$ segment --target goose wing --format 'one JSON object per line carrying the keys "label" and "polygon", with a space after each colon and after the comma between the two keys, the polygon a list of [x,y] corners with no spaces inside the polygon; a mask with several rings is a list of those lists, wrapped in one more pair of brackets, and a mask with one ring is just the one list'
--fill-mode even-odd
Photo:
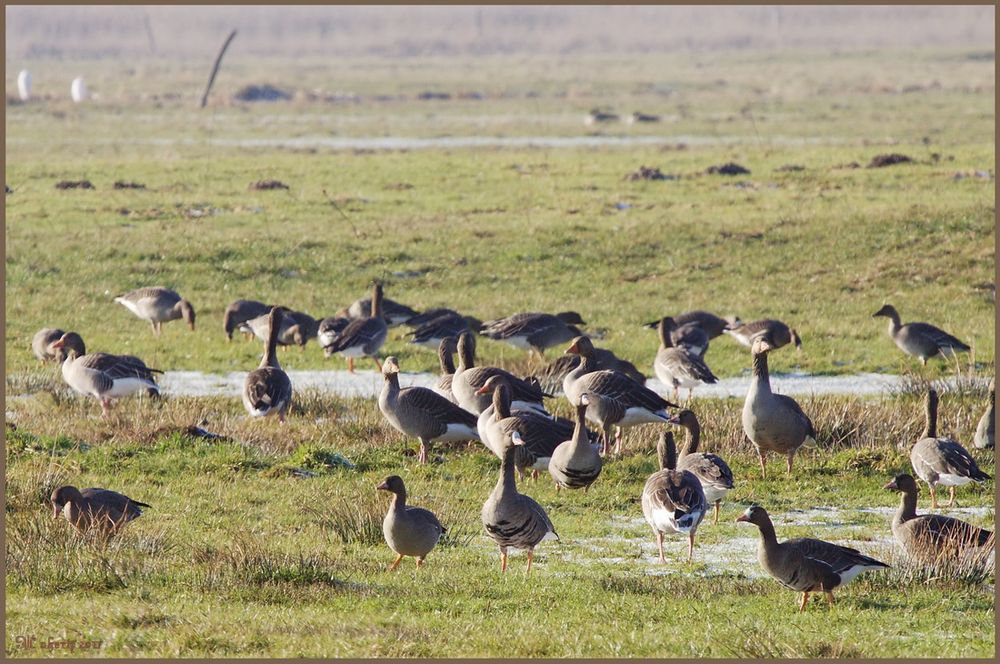
{"label": "goose wing", "polygon": [[581,391],[588,390],[619,401],[625,408],[634,407],[640,407],[655,412],[667,408],[670,404],[654,392],[633,380],[624,374],[613,370],[603,370],[585,374],[578,379],[583,389]]}
{"label": "goose wing", "polygon": [[970,350],[969,346],[964,343],[953,336],[931,324],[917,322],[915,323],[909,323],[904,327],[907,327],[910,333],[916,333],[930,340],[939,348],[952,348],[957,350],[966,351]]}
{"label": "goose wing", "polygon": [[467,425],[474,431],[477,427],[477,417],[439,394],[430,389],[421,387],[409,387],[401,390],[398,399],[401,404],[405,403],[409,407],[422,412],[445,425],[454,423]]}

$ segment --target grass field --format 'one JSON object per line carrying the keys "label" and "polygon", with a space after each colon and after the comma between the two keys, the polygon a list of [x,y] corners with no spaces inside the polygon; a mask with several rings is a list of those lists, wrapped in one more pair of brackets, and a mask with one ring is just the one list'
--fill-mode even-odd
{"label": "grass field", "polygon": [[[240,296],[279,302],[322,318],[362,295],[373,276],[385,279],[387,295],[419,308],[447,305],[484,319],[524,310],[578,310],[608,346],[650,374],[658,340],[640,323],[689,308],[786,320],[801,332],[804,352],[773,352],[771,371],[908,373],[918,382],[952,375],[956,368],[935,360],[925,369],[899,353],[872,312],[891,301],[906,319],[935,322],[975,348],[962,373],[985,377],[993,371],[995,308],[977,285],[994,279],[994,63],[971,50],[844,54],[666,56],[642,59],[553,59],[539,78],[537,61],[484,59],[475,68],[446,60],[271,63],[238,60],[223,69],[211,109],[195,112],[204,67],[138,61],[126,68],[93,62],[87,79],[100,98],[77,109],[57,100],[7,105],[6,296],[7,434],[6,457],[6,653],[14,656],[73,654],[20,648],[16,636],[102,641],[100,656],[908,656],[989,657],[995,652],[993,574],[916,569],[891,548],[889,524],[898,497],[880,488],[908,464],[907,449],[923,427],[920,396],[799,398],[817,426],[819,447],[802,453],[790,479],[776,462],[763,482],[739,425],[740,400],[695,400],[708,449],[725,454],[739,482],[718,526],[703,523],[693,564],[685,561],[683,542],[670,540],[666,570],[655,564],[638,497],[653,462],[654,429],[637,430],[589,494],[557,494],[546,479],[520,487],[548,509],[563,542],[541,545],[530,582],[523,579],[520,554],[505,578],[479,522],[479,510],[496,479],[497,463],[482,446],[435,448],[426,468],[415,463],[416,444],[389,429],[373,402],[300,391],[288,426],[247,421],[236,398],[123,401],[109,422],[97,419],[97,405],[68,396],[52,366],[39,366],[27,346],[42,325],[77,330],[91,349],[136,354],[162,370],[247,371],[258,363],[260,346],[223,341],[223,307]],[[794,594],[761,574],[752,547],[755,530],[732,520],[755,500],[777,517],[779,537],[813,535],[858,546],[894,565],[890,572],[864,575],[838,594],[838,605],[796,613]],[[305,145],[254,147],[245,141],[376,136],[589,136],[667,136],[667,144],[612,148],[340,150]],[[113,488],[155,506],[110,546],[73,537],[44,505],[51,488],[63,483]],[[416,503],[434,509],[451,532],[418,574],[410,563],[392,575],[379,526],[388,500],[373,487],[388,474],[402,474]],[[150,283],[174,287],[195,303],[198,331],[168,324],[159,339],[111,298]],[[986,397],[981,386],[943,394],[940,429],[969,446]],[[290,77],[298,94],[294,102],[258,105],[219,104],[242,84]],[[593,106],[661,113],[665,122],[647,127],[584,127],[581,117]],[[960,489],[961,517],[992,528],[994,485]],[[706,356],[719,377],[747,371],[750,353],[720,338]],[[436,368],[432,353],[408,349],[395,331],[386,346],[408,372]],[[286,369],[344,368],[310,346],[281,353]],[[481,359],[523,370],[524,353],[483,340]],[[361,100],[347,104],[309,101],[304,90],[352,90]],[[416,100],[423,90],[483,91],[486,99]],[[916,162],[878,169],[863,168],[876,154],[904,152]],[[643,164],[680,178],[636,183],[623,178]],[[747,177],[705,175],[706,167],[733,160],[751,169]],[[289,191],[250,191],[247,185],[265,177],[287,182]],[[193,423],[232,439],[210,442],[183,433]],[[97,190],[56,191],[57,180],[84,178]],[[56,78],[56,63],[30,63],[38,81]],[[145,190],[114,190],[115,180],[141,181]],[[993,475],[993,457],[976,451],[983,469]]]}

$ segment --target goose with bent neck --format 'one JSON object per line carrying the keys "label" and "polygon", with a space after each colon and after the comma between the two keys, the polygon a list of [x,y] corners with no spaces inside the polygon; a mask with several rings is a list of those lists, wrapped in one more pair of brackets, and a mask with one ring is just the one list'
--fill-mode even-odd
{"label": "goose with bent neck", "polygon": [[553,452],[548,464],[548,469],[556,484],[557,493],[561,487],[572,489],[583,488],[585,493],[600,475],[602,468],[602,460],[599,452],[590,441],[585,424],[586,412],[590,402],[590,394],[584,393],[576,410],[576,422],[572,438],[560,444]]}
{"label": "goose with bent neck", "polygon": [[501,376],[510,384],[513,409],[533,409],[545,413],[543,392],[537,385],[531,384],[506,371],[496,367],[475,367],[475,340],[469,332],[463,332],[459,337],[457,346],[459,361],[452,380],[452,390],[459,405],[475,415],[479,415],[490,406],[491,400],[489,395],[479,391],[491,377]]}
{"label": "goose with bent neck", "polygon": [[278,334],[282,319],[287,310],[282,307],[273,307],[269,315],[269,328],[265,350],[258,368],[247,375],[242,396],[243,405],[251,417],[266,417],[276,414],[283,425],[292,400],[292,388],[290,380],[278,362],[276,350]]}
{"label": "goose with bent neck", "polygon": [[721,501],[734,488],[733,475],[726,461],[714,453],[702,453],[698,451],[701,431],[699,420],[693,411],[685,409],[670,419],[671,423],[684,427],[687,431],[686,443],[678,463],[678,468],[692,472],[700,481],[707,500],[714,505],[714,523],[718,523]]}

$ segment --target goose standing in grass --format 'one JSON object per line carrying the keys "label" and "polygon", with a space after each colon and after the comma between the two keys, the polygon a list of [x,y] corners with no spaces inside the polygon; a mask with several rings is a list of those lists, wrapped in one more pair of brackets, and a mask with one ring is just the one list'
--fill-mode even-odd
{"label": "goose standing in grass", "polygon": [[815,443],[815,430],[811,421],[796,401],[788,396],[774,394],[770,388],[767,354],[772,348],[765,337],[756,337],[751,347],[753,375],[742,412],[742,424],[745,433],[757,450],[763,478],[766,478],[766,452],[774,452],[787,455],[787,472],[791,474],[795,452],[803,445]]}
{"label": "goose standing in grass", "polygon": [[106,536],[117,533],[125,524],[141,516],[141,507],[150,508],[148,504],[136,501],[122,494],[110,490],[98,488],[87,488],[80,490],[73,486],[67,485],[55,489],[50,496],[54,519],[61,515],[79,532],[83,533],[92,529]]}
{"label": "goose standing in grass", "polygon": [[321,320],[317,328],[317,340],[321,347],[325,347],[331,344],[336,337],[350,324],[351,319],[347,317],[337,316],[330,316]]}
{"label": "goose standing in grass", "polygon": [[548,469],[556,484],[557,493],[562,486],[568,489],[583,488],[585,493],[600,475],[602,468],[602,460],[598,450],[591,442],[585,424],[586,412],[590,402],[590,395],[585,393],[580,396],[580,403],[577,407],[576,422],[572,438],[558,445],[549,459]]}
{"label": "goose standing in grass", "polygon": [[468,332],[463,332],[458,339],[458,352],[459,362],[452,381],[452,390],[460,406],[477,416],[492,404],[489,395],[477,391],[486,384],[489,377],[502,376],[510,384],[513,409],[534,409],[545,413],[544,402],[545,394],[539,387],[496,367],[475,367],[475,338]]}
{"label": "goose standing in grass", "polygon": [[534,548],[543,541],[551,539],[559,540],[559,536],[544,509],[534,499],[518,492],[514,479],[516,448],[524,443],[519,434],[515,431],[512,436],[504,437],[500,451],[501,464],[498,482],[482,508],[481,519],[486,532],[498,545],[501,558],[501,571],[506,572],[509,547],[527,551],[526,576],[530,574]]}
{"label": "goose standing in grass", "polygon": [[687,431],[686,443],[678,463],[678,469],[691,471],[700,481],[707,500],[714,505],[714,524],[718,523],[721,502],[734,486],[732,471],[724,460],[716,454],[698,452],[701,428],[697,417],[693,411],[684,409],[671,418],[670,423],[684,427]]}
{"label": "goose standing in grass", "polygon": [[[63,379],[76,392],[99,399],[102,409],[102,417],[107,417],[112,400],[138,393],[144,392],[153,397],[159,397],[159,389],[153,374],[163,372],[156,369],[151,369],[139,358],[129,355],[115,355],[104,353],[92,353],[77,357],[76,350],[69,348],[61,367]],[[49,345],[54,349],[65,348],[72,333],[66,333],[58,340]]]}
{"label": "goose standing in grass", "polygon": [[[440,346],[441,341],[446,338],[451,337],[456,339],[461,333],[478,329],[481,324],[478,320],[472,317],[464,317],[451,310],[439,310],[440,314],[427,319],[407,335],[411,337],[409,343],[437,350]],[[422,318],[423,314],[413,319],[414,320]]]}
{"label": "goose standing in grass", "polygon": [[375,282],[373,286],[373,292],[369,317],[355,318],[333,339],[323,348],[327,358],[336,353],[348,358],[348,369],[350,373],[354,373],[354,357],[371,357],[381,373],[382,367],[377,356],[379,350],[385,342],[387,335],[387,324],[382,312],[383,294],[383,288],[380,282]]}
{"label": "goose standing in grass", "polygon": [[124,306],[140,319],[150,322],[155,335],[160,335],[163,323],[183,318],[193,332],[195,328],[195,310],[189,301],[181,297],[177,292],[161,287],[146,287],[134,290],[115,298],[114,301]]}
{"label": "goose standing in grass", "polygon": [[535,312],[519,313],[505,318],[484,322],[479,333],[494,340],[504,341],[517,348],[533,351],[542,357],[547,348],[565,343],[580,335],[580,330],[575,326],[586,324],[578,312],[568,311],[555,314],[539,313]]}
{"label": "goose standing in grass", "polygon": [[[32,350],[38,361],[47,362],[55,361],[61,363],[65,360],[68,352],[72,349],[80,357],[86,355],[85,345],[81,336],[74,332],[67,333],[60,329],[43,328],[34,335],[32,342]],[[52,344],[66,337],[60,347],[53,347]]]}
{"label": "goose standing in grass", "polygon": [[752,505],[735,521],[752,523],[759,528],[758,560],[765,571],[787,588],[803,593],[799,604],[800,612],[805,610],[810,592],[824,592],[831,607],[834,601],[833,591],[849,582],[863,571],[889,568],[889,566],[854,549],[811,538],[798,538],[779,543],[770,517],[763,507]]}
{"label": "goose standing in grass", "polygon": [[725,331],[729,335],[743,346],[751,347],[754,337],[765,335],[773,350],[793,342],[797,350],[801,350],[801,339],[797,332],[781,321],[770,319],[763,319],[733,326]]}
{"label": "goose standing in grass", "polygon": [[939,355],[943,357],[953,357],[958,352],[969,352],[970,347],[953,336],[934,326],[926,323],[916,322],[901,324],[898,312],[892,305],[886,304],[872,315],[875,317],[889,317],[888,334],[893,341],[905,354],[917,356],[925,366],[928,359]]}
{"label": "goose standing in grass", "polygon": [[[393,327],[407,323],[411,319],[419,314],[408,306],[380,295],[379,315],[384,318],[387,326]],[[374,294],[372,298],[364,298],[357,300],[336,315],[356,320],[377,317],[373,312],[373,303],[375,299]]]}
{"label": "goose standing in grass", "polygon": [[657,330],[660,335],[661,343],[665,334],[670,343],[665,347],[674,347],[679,348],[696,357],[703,358],[708,349],[710,338],[707,332],[695,322],[690,322],[679,326],[672,317],[665,317],[658,321],[647,325],[646,327]]}
{"label": "goose standing in grass", "polygon": [[[224,313],[223,325],[227,340],[232,341],[232,336],[234,331],[240,328],[241,324],[261,316],[266,316],[273,307],[262,302],[252,300],[238,299],[229,304]],[[246,334],[246,330],[242,330]]]}
{"label": "goose standing in grass", "polygon": [[[707,311],[693,310],[671,317],[678,328],[693,324],[704,330],[710,340],[722,335],[728,328],[740,325],[740,319],[734,316],[720,317]],[[660,321],[656,320],[645,324],[646,328],[655,329]]]}
{"label": "goose standing in grass", "polygon": [[981,449],[994,449],[995,445],[995,379],[991,379],[989,387],[989,399],[988,406],[978,423],[976,432],[974,438],[974,447]]}
{"label": "goose standing in grass", "polygon": [[949,487],[949,508],[955,504],[955,487],[972,482],[988,481],[991,477],[980,470],[975,460],[966,449],[954,439],[937,437],[938,393],[931,388],[927,393],[925,404],[926,413],[925,428],[921,437],[913,446],[910,453],[911,464],[916,475],[928,484],[931,497],[931,507],[937,509],[936,486],[940,485]]}
{"label": "goose standing in grass", "polygon": [[960,520],[942,515],[931,514],[917,515],[916,511],[919,489],[914,477],[904,473],[897,476],[883,488],[901,493],[901,502],[892,522],[892,534],[908,556],[925,563],[933,563],[944,557],[960,556],[967,551],[974,551],[981,547],[993,548],[995,541],[992,532]]}
{"label": "goose standing in grass", "polygon": [[393,493],[394,498],[384,518],[382,527],[384,538],[390,549],[397,554],[397,559],[388,567],[389,571],[395,570],[405,556],[415,557],[418,569],[423,565],[426,555],[432,550],[446,530],[435,515],[428,510],[406,505],[407,494],[404,482],[399,476],[393,475],[386,479],[375,488]]}
{"label": "goose standing in grass", "polygon": [[292,399],[292,386],[289,378],[279,365],[276,352],[277,340],[283,316],[287,310],[282,307],[274,307],[269,314],[269,329],[265,350],[258,368],[247,375],[242,394],[242,400],[245,408],[251,417],[265,417],[276,414],[283,424]]}
{"label": "goose standing in grass", "polygon": [[[581,356],[572,354],[563,354],[554,359],[535,375],[542,389],[557,396],[563,394],[563,382],[566,375],[580,364]],[[646,384],[646,377],[630,362],[617,357],[612,351],[600,348],[594,348],[595,370],[612,370],[620,372],[642,385]]]}
{"label": "goose standing in grass", "polygon": [[701,483],[692,472],[676,469],[676,451],[672,432],[666,431],[661,434],[657,447],[660,470],[649,477],[645,483],[641,498],[642,511],[646,521],[653,530],[657,540],[660,563],[666,563],[663,548],[664,534],[674,532],[688,535],[689,547],[689,561],[693,559],[696,531],[708,509],[707,502]]}
{"label": "goose standing in grass", "polygon": [[[294,345],[303,348],[309,340],[317,336],[319,324],[315,319],[305,313],[288,310],[283,308],[285,312],[282,317],[277,339],[277,345],[288,346]],[[243,332],[249,332],[261,341],[267,341],[270,328],[269,323],[269,312],[265,314],[243,322],[238,327]]]}
{"label": "goose standing in grass", "polygon": [[457,339],[454,337],[445,337],[440,341],[438,349],[438,354],[441,373],[439,380],[433,390],[445,397],[453,403],[458,403],[452,390],[452,383],[455,371],[455,367],[453,359],[454,355],[457,351]]}
{"label": "goose standing in grass", "polygon": [[664,318],[660,322],[658,329],[660,340],[660,346],[653,364],[656,375],[665,386],[672,386],[674,390],[674,398],[676,399],[680,387],[689,388],[688,401],[692,396],[694,387],[700,384],[713,384],[719,382],[705,362],[697,354],[689,352],[683,348],[675,347],[670,336],[668,318]]}
{"label": "goose standing in grass", "polygon": [[448,442],[453,441],[479,440],[476,417],[431,389],[420,387],[411,387],[400,389],[398,377],[399,365],[395,357],[391,356],[382,365],[384,383],[378,399],[379,409],[391,426],[404,435],[417,438],[420,442],[419,463],[426,463],[429,445],[434,441]]}

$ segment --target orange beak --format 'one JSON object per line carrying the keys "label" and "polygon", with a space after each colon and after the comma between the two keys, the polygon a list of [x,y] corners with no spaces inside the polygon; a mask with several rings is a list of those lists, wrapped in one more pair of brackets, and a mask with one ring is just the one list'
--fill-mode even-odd
{"label": "orange beak", "polygon": [[483,386],[475,392],[476,394],[481,395],[487,394],[491,391],[487,386]]}
{"label": "orange beak", "polygon": [[885,485],[883,488],[887,490],[898,490],[898,486],[896,483],[895,479]]}
{"label": "orange beak", "polygon": [[564,351],[564,354],[577,354],[579,351],[577,343],[574,342],[573,344]]}
{"label": "orange beak", "polygon": [[388,484],[385,482],[383,482],[376,486],[377,491],[378,490],[388,490]]}
{"label": "orange beak", "polygon": [[740,516],[735,519],[735,522],[749,522],[749,518],[745,514],[741,514]]}

